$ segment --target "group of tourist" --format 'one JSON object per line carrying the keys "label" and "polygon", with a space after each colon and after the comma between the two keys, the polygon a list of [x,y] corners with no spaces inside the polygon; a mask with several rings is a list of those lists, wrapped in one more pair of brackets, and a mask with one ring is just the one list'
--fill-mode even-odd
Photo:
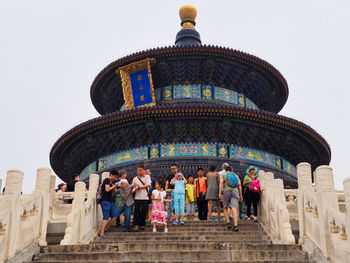
{"label": "group of tourist", "polygon": [[[188,221],[194,220],[195,212],[195,206],[197,205],[199,220],[213,220],[212,211],[216,202],[218,220],[221,220],[221,201],[223,206],[224,218],[228,228],[232,227],[234,231],[239,231],[238,226],[239,213],[238,208],[240,202],[244,200],[247,208],[246,213],[248,220],[257,220],[257,207],[261,190],[257,167],[251,166],[246,170],[246,174],[242,181],[228,164],[224,163],[221,171],[217,172],[215,166],[211,166],[206,176],[203,168],[197,168],[198,178],[191,175],[186,178],[178,169],[177,164],[171,165],[171,174],[167,177],[164,190],[161,182],[152,177],[150,170],[146,170],[142,165],[138,166],[137,173],[130,185],[126,177],[126,171],[112,170],[108,178],[104,179],[99,188],[97,195],[102,209],[103,217],[99,236],[104,238],[104,233],[117,221],[117,228],[121,225],[120,218],[124,213],[124,232],[143,230],[148,220],[153,226],[153,232],[157,232],[157,226],[164,226],[164,232],[168,232],[168,221],[175,225],[184,224],[185,210]],[[251,207],[252,203],[255,216],[251,217]],[[131,217],[133,213],[133,228],[131,228]],[[230,223],[233,218],[233,225]]]}

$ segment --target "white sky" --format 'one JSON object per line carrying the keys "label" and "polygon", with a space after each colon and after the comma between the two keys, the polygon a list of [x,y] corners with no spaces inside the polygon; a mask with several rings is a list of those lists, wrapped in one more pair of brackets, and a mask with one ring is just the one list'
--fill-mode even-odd
{"label": "white sky", "polygon": [[198,12],[196,29],[200,32],[203,43],[231,47],[257,56],[271,63],[284,75],[289,85],[289,98],[281,114],[301,121],[311,126],[327,140],[332,150],[331,166],[334,170],[336,188],[343,189],[342,181],[349,176],[350,124],[349,104],[350,90],[349,84],[350,68],[350,1],[263,1],[259,0],[223,1],[146,1],[142,0],[124,1],[34,1],[0,0],[0,112],[1,116],[0,143],[0,177],[5,181],[7,169],[16,168],[24,171],[23,193],[29,193],[34,189],[36,168],[49,166],[49,152],[55,141],[70,128],[98,115],[90,100],[90,86],[96,75],[111,62],[127,54],[148,48],[174,44],[175,36],[180,29],[178,11],[183,4],[191,4],[197,7]]}

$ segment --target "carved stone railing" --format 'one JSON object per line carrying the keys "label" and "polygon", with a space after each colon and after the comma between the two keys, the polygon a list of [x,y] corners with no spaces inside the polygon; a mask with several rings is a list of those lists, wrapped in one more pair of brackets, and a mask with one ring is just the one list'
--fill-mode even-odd
{"label": "carved stone railing", "polygon": [[[66,223],[67,219],[67,216],[71,213],[72,207],[72,203],[70,203],[66,202],[74,199],[74,192],[63,192],[61,193],[55,193],[53,194],[53,198],[51,200],[50,209],[49,224]],[[89,191],[85,191],[85,200],[88,196]]]}
{"label": "carved stone railing", "polygon": [[99,181],[99,175],[93,173],[90,177],[89,186],[89,190],[86,202],[85,199],[86,195],[85,190],[85,183],[81,182],[76,183],[75,186],[74,198],[71,211],[67,218],[67,227],[65,233],[64,238],[61,242],[61,245],[88,244],[97,234],[98,230],[102,217],[101,210],[98,205],[96,201],[96,192],[98,187]]}
{"label": "carved stone railing", "polygon": [[286,200],[286,205],[289,212],[290,218],[292,220],[297,220],[298,218],[298,207],[297,200],[298,190],[296,189],[286,189],[285,188],[284,193]]}
{"label": "carved stone railing", "polygon": [[[311,166],[307,163],[300,163],[297,167],[299,189],[298,190],[298,205],[299,227],[300,235],[299,244],[302,244],[303,250],[307,251],[309,255],[318,261],[344,262],[350,262],[350,241],[348,236],[350,232],[350,178],[344,179],[344,194],[337,192],[334,187],[333,174],[332,168],[328,166],[320,166],[315,170],[314,175],[315,186],[312,185]],[[339,209],[339,202],[343,197],[346,204],[346,214],[342,213]]]}
{"label": "carved stone railing", "polygon": [[34,192],[30,195],[21,195],[23,176],[23,172],[19,170],[11,170],[7,172],[5,191],[4,195],[0,195],[0,263],[14,258],[17,253],[34,241],[41,245],[46,245],[46,234],[50,200],[50,184],[51,170],[47,168],[41,168],[37,170],[36,184]]}
{"label": "carved stone railing", "polygon": [[[87,244],[97,233],[102,217],[101,209],[96,202],[96,193],[99,181],[99,176],[95,174],[90,176],[89,191],[86,191],[85,184],[80,182],[75,185],[75,192],[55,193],[55,186],[56,176],[51,175],[51,170],[47,168],[39,168],[37,172],[35,189],[32,194],[21,195],[23,178],[23,172],[19,170],[11,170],[7,172],[5,189],[5,193],[0,195],[0,263],[13,259],[24,248],[28,249],[28,244],[32,247],[46,246],[47,229],[58,224],[64,227],[61,233],[64,237],[61,244]],[[30,260],[30,253],[24,252],[26,259],[20,258],[25,261]],[[74,199],[72,205],[63,201]],[[110,173],[103,173],[102,178],[106,178]],[[0,189],[3,181],[0,178]]]}
{"label": "carved stone railing", "polygon": [[283,181],[280,179],[274,179],[273,173],[269,172],[260,171],[259,176],[261,180],[261,185],[262,189],[260,206],[259,213],[259,220],[263,228],[268,235],[271,239],[273,243],[278,244],[295,244],[295,239],[292,233],[290,222],[290,218],[285,195],[284,190]]}

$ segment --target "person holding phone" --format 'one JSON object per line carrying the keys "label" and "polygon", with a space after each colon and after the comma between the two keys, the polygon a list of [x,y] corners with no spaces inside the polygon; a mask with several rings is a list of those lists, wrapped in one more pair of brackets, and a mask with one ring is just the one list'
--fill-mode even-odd
{"label": "person holding phone", "polygon": [[187,181],[183,175],[182,173],[178,173],[171,181],[171,184],[174,185],[174,199],[175,217],[175,221],[172,223],[175,224],[175,225],[179,223],[179,217],[180,219],[180,224],[184,224],[183,218],[184,216],[185,196],[185,185]]}

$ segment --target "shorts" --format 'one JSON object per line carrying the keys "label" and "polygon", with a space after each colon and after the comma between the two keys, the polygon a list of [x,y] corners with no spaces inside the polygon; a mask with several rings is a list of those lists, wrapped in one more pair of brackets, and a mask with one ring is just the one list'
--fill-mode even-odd
{"label": "shorts", "polygon": [[194,215],[195,213],[195,202],[190,202],[192,203],[186,203],[186,214],[189,215]]}
{"label": "shorts", "polygon": [[101,206],[103,215],[103,220],[109,220],[109,218],[116,218],[117,216],[117,214],[115,204],[114,202],[110,202],[105,200],[103,200],[100,202]]}
{"label": "shorts", "polygon": [[223,206],[226,208],[230,207],[231,208],[236,208],[238,204],[239,196],[239,195],[238,191],[234,190],[230,190],[232,191],[227,191],[223,192]]}

